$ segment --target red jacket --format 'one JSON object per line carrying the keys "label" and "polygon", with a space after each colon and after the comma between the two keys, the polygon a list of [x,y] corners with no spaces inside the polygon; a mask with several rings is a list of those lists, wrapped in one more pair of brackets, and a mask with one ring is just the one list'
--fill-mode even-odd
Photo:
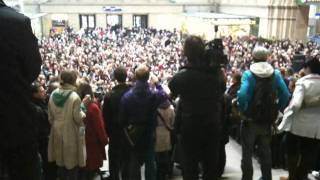
{"label": "red jacket", "polygon": [[86,148],[87,154],[86,169],[91,170],[96,170],[100,168],[103,164],[103,160],[107,159],[106,158],[105,147],[108,143],[108,137],[104,128],[104,122],[103,120],[101,111],[99,107],[96,103],[92,102],[87,106],[86,120],[85,118],[86,132]]}

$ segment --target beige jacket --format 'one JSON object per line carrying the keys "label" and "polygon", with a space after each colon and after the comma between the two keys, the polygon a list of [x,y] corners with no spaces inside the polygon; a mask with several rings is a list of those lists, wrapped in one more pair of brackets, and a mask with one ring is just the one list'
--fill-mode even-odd
{"label": "beige jacket", "polygon": [[[86,160],[85,137],[85,130],[83,120],[85,117],[85,113],[82,112],[80,108],[81,100],[76,92],[74,87],[70,85],[66,85],[54,91],[51,96],[49,101],[48,108],[48,113],[49,121],[51,124],[51,130],[49,138],[48,153],[48,158],[49,162],[56,162],[57,166],[68,168],[66,169],[71,169],[75,167],[84,167]],[[69,94],[67,93],[71,92],[69,96],[64,103],[62,107],[57,106],[52,95],[55,93]]]}
{"label": "beige jacket", "polygon": [[[170,132],[166,127],[163,122],[160,118],[161,117],[157,116],[157,122],[158,124],[156,130],[156,135],[155,152],[162,152],[171,150],[171,141]],[[158,108],[159,113],[161,114],[165,121],[168,126],[173,129],[174,120],[175,118],[175,114],[174,109],[172,105],[171,105],[166,108]]]}

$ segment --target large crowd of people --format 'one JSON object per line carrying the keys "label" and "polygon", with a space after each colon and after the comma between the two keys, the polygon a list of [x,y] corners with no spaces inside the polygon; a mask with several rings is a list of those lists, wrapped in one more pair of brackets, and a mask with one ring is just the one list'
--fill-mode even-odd
{"label": "large crowd of people", "polygon": [[[152,29],[142,29],[138,28],[126,29],[115,29],[108,27],[83,30],[77,32],[71,28],[66,28],[61,34],[51,30],[50,37],[44,37],[39,40],[39,48],[43,62],[42,69],[39,80],[42,85],[47,85],[50,80],[58,76],[61,71],[65,69],[73,69],[77,71],[80,77],[87,78],[93,86],[93,91],[103,92],[107,92],[115,85],[112,73],[116,67],[122,66],[127,69],[129,82],[133,80],[134,73],[133,71],[136,66],[141,63],[146,63],[150,66],[152,74],[156,76],[166,84],[168,79],[178,72],[180,68],[184,66],[185,62],[182,49],[185,35],[176,30],[172,31]],[[271,41],[260,39],[254,37],[234,38],[230,37],[223,37],[224,52],[228,55],[229,64],[225,67],[229,83],[231,83],[232,75],[236,72],[242,72],[248,69],[253,60],[252,55],[252,51],[257,44],[264,46],[270,51],[271,55],[268,60],[274,67],[292,75],[293,71],[292,67],[292,61],[297,53],[309,57],[319,55],[319,49],[316,43],[310,42],[305,44],[301,41],[293,41],[287,40]]]}
{"label": "large crowd of people", "polygon": [[[60,33],[51,31],[49,37],[45,37],[39,40],[39,49],[43,62],[40,75],[37,81],[42,87],[47,87],[58,80],[58,76],[65,70],[74,70],[82,80],[87,82],[92,88],[94,95],[92,98],[96,98],[99,104],[104,103],[109,109],[104,110],[104,118],[108,119],[105,126],[111,143],[109,151],[111,170],[111,176],[116,179],[120,177],[112,171],[119,172],[121,168],[121,163],[129,159],[119,157],[119,153],[114,153],[120,150],[123,143],[115,142],[124,137],[119,138],[119,132],[113,133],[119,129],[119,124],[113,123],[115,117],[111,118],[111,112],[118,113],[119,110],[111,110],[110,104],[114,103],[119,104],[120,102],[110,102],[110,94],[117,92],[113,87],[120,83],[119,87],[127,90],[120,90],[116,96],[122,95],[136,82],[135,71],[139,64],[147,64],[151,75],[151,79],[156,79],[166,89],[166,93],[170,94],[167,87],[175,74],[187,64],[185,51],[195,51],[198,45],[188,50],[183,49],[187,35],[175,30],[171,31],[164,30],[132,28],[133,29],[117,29],[110,27],[106,28],[84,29],[77,32],[73,29],[69,27]],[[303,57],[306,59],[317,57],[319,53],[319,47],[313,42],[304,43],[300,41],[280,40],[282,41],[272,41],[251,36],[239,38],[230,37],[222,37],[223,51],[227,56],[229,62],[222,67],[227,87],[226,95],[230,95],[231,99],[237,98],[237,92],[240,87],[241,74],[250,69],[251,64],[255,63],[256,55],[254,51],[255,47],[264,47],[268,52],[268,56],[265,56],[266,60],[274,69],[278,69],[282,78],[290,93],[293,93],[296,81],[304,75],[302,64],[295,64],[295,56]],[[273,159],[272,166],[286,168],[285,152],[282,145],[283,134],[278,135],[275,132],[272,138],[272,155],[266,159]],[[224,123],[222,133],[226,137],[230,135],[241,143],[240,136],[241,127],[239,122],[234,121]],[[130,170],[126,167],[126,173],[121,175],[124,178],[128,176]],[[119,81],[119,72],[125,73],[128,79],[124,79],[124,73]],[[282,112],[286,104],[285,99],[282,103]],[[193,172],[194,166],[187,166],[191,168],[188,172]],[[209,48],[208,45],[203,44],[204,48]],[[130,85],[120,85],[127,82]],[[223,148],[220,153],[225,154]],[[218,173],[221,176],[223,169]],[[203,106],[202,110],[209,106]],[[164,177],[163,173],[159,177]],[[162,121],[157,123],[163,124]],[[148,162],[145,158],[143,161]],[[102,97],[106,94],[106,98]]]}

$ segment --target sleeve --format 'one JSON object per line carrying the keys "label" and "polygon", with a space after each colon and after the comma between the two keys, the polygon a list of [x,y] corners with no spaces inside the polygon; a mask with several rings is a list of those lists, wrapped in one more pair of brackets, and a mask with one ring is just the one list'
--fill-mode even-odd
{"label": "sleeve", "polygon": [[292,98],[289,106],[293,111],[294,113],[300,110],[304,99],[305,89],[302,83],[298,82],[297,81],[295,89],[293,93],[293,97]]}
{"label": "sleeve", "polygon": [[173,127],[174,127],[175,119],[175,111],[173,107],[171,109],[171,113],[170,126]]}
{"label": "sleeve", "polygon": [[240,112],[245,112],[248,108],[249,100],[248,98],[250,85],[249,80],[249,75],[251,75],[247,72],[245,72],[242,77],[241,81],[241,85],[239,90],[237,94],[238,108]]}
{"label": "sleeve", "polygon": [[156,107],[157,107],[167,99],[167,95],[166,92],[165,92],[160,84],[157,84],[156,87],[157,92],[156,90],[157,101],[156,104],[157,102]]}
{"label": "sleeve", "polygon": [[106,94],[105,96],[102,110],[104,123],[104,127],[107,133],[110,134],[110,129],[109,131],[110,126],[109,121],[110,123],[110,118],[114,117],[112,113],[110,101],[110,94]]}
{"label": "sleeve", "polygon": [[126,106],[127,106],[126,102],[126,98],[124,95],[121,99],[120,103],[119,112],[118,117],[119,115],[119,123],[120,127],[124,128],[125,127],[128,125],[128,118]]}
{"label": "sleeve", "polygon": [[85,113],[81,111],[81,109],[80,104],[81,106],[81,101],[79,97],[75,98],[73,105],[73,117],[75,122],[80,125],[83,123],[83,119],[86,117]]}
{"label": "sleeve", "polygon": [[104,146],[108,144],[108,137],[106,132],[104,128],[104,124],[102,116],[102,114],[99,108],[96,104],[92,104],[89,111],[88,112],[90,113],[90,117],[92,118],[95,131],[97,133],[97,137],[100,143]]}
{"label": "sleeve", "polygon": [[177,75],[175,75],[169,83],[169,84],[168,86],[171,92],[171,96],[173,97],[177,97],[179,94],[178,86]]}
{"label": "sleeve", "polygon": [[19,36],[23,39],[21,39],[19,44],[22,54],[22,62],[25,75],[29,83],[33,82],[36,79],[40,72],[42,62],[41,57],[39,52],[38,41],[36,37],[34,35],[32,31],[30,19],[28,18],[27,17],[24,23],[23,35]]}
{"label": "sleeve", "polygon": [[52,111],[51,99],[50,98],[48,105],[48,120],[51,125],[53,124],[54,117],[54,113]]}
{"label": "sleeve", "polygon": [[276,72],[277,91],[278,96],[279,100],[279,109],[282,111],[287,106],[290,95],[289,91],[283,79],[279,73],[280,72]]}

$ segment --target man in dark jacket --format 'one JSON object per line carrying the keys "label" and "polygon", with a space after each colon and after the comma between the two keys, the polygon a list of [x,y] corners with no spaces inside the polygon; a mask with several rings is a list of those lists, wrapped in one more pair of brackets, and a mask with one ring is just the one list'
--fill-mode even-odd
{"label": "man in dark jacket", "polygon": [[31,101],[34,108],[36,112],[36,116],[34,120],[36,121],[37,126],[38,148],[41,158],[42,175],[42,179],[49,180],[56,180],[56,168],[54,163],[48,163],[48,143],[49,139],[50,129],[51,128],[48,119],[48,108],[46,100],[46,93],[44,88],[38,83],[33,83],[31,86],[31,91],[32,97]]}
{"label": "man in dark jacket", "polygon": [[125,146],[125,139],[124,135],[123,130],[120,126],[119,120],[118,118],[120,101],[123,95],[130,89],[130,85],[126,84],[126,80],[127,76],[126,69],[123,67],[118,67],[114,72],[114,76],[119,84],[114,87],[110,93],[106,94],[104,99],[103,110],[104,121],[105,120],[106,131],[109,136],[109,148],[108,152],[109,156],[109,164],[110,174],[111,180],[120,180],[119,175],[121,172],[122,179],[128,179],[128,169],[127,165],[128,159],[128,154],[127,149],[129,148]]}
{"label": "man in dark jacket", "polygon": [[222,72],[220,69],[210,70],[203,66],[204,62],[205,46],[201,37],[191,36],[185,40],[184,51],[188,61],[188,66],[174,76],[169,85],[171,92],[174,97],[180,96],[178,112],[177,113],[179,118],[176,121],[176,129],[181,138],[182,159],[183,177],[184,180],[199,180],[198,173],[199,175],[198,166],[201,162],[203,169],[203,180],[218,180],[218,160],[221,126],[221,118],[223,98],[223,94],[225,89],[225,85]]}
{"label": "man in dark jacket", "polygon": [[155,130],[156,124],[156,112],[157,108],[161,103],[165,101],[166,95],[161,86],[162,85],[157,84],[157,80],[154,79],[150,82],[156,85],[156,91],[152,91],[148,83],[149,75],[149,69],[146,65],[141,65],[136,68],[135,73],[136,82],[135,86],[124,95],[121,100],[120,120],[123,128],[128,129],[128,139],[132,147],[130,152],[129,171],[129,180],[141,180],[141,166],[145,163],[145,172],[146,176],[145,179],[150,180],[155,180],[156,176],[154,145]]}
{"label": "man in dark jacket", "polygon": [[11,180],[39,180],[39,171],[37,148],[37,140],[36,131],[33,119],[34,114],[30,102],[30,85],[36,78],[40,72],[41,60],[38,48],[37,39],[33,34],[31,28],[30,19],[25,16],[6,6],[2,0],[0,0],[0,20],[1,24],[0,33],[0,52],[1,56],[0,69],[0,81],[2,85],[0,92],[0,117],[1,121],[0,132],[0,159],[1,163],[8,167],[8,173]]}

